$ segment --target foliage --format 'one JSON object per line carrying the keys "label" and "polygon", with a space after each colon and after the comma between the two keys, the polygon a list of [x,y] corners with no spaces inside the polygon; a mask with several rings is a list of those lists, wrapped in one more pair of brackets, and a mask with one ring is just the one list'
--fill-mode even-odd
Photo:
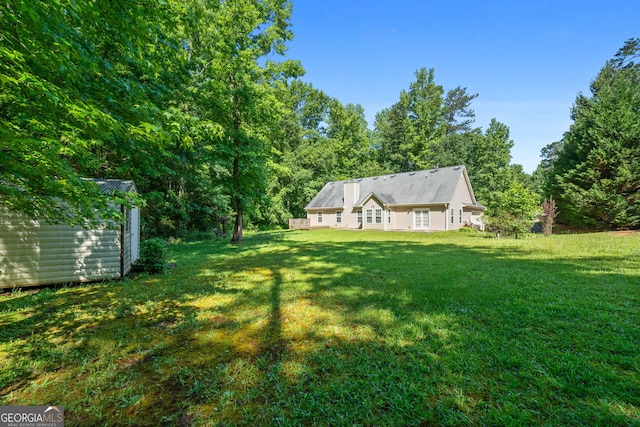
{"label": "foliage", "polygon": [[223,131],[219,138],[214,139],[216,154],[215,163],[220,168],[218,177],[224,191],[230,202],[235,219],[232,242],[239,244],[242,240],[243,217],[262,197],[266,189],[265,185],[269,151],[267,143],[271,130],[277,126],[281,105],[275,95],[274,82],[298,75],[301,71],[299,65],[292,62],[276,63],[269,61],[262,63],[270,54],[284,54],[285,42],[293,38],[287,24],[291,13],[291,3],[283,0],[253,1],[239,2],[195,2],[191,5],[198,14],[195,27],[187,40],[189,54],[193,59],[196,71],[190,89],[197,95],[191,98],[192,107],[201,115],[217,122]]}
{"label": "foliage", "polygon": [[[69,2],[58,0],[43,2],[27,2],[14,0],[0,4],[0,164],[0,196],[3,204],[33,217],[41,217],[53,222],[63,221],[79,223],[85,220],[118,216],[109,207],[108,198],[79,177],[92,170],[98,169],[105,156],[125,149],[134,157],[153,149],[164,141],[157,104],[163,97],[160,80],[161,74],[147,54],[160,36],[155,17],[164,13],[165,9],[145,0],[138,2],[119,2],[113,5],[102,2]],[[58,209],[60,200],[65,203],[66,209]]]}
{"label": "foliage", "polygon": [[[490,206],[496,192],[504,191],[512,180],[523,181],[509,166],[511,145],[507,126],[492,122],[485,134],[473,125],[475,117],[470,103],[478,96],[459,86],[447,91],[435,82],[435,70],[419,69],[397,103],[376,115],[375,131],[369,130],[362,105],[343,103],[297,78],[305,72],[297,61],[275,62],[293,36],[290,27],[292,4],[286,0],[208,0],[115,2],[29,2],[14,0],[0,5],[0,192],[2,203],[29,216],[76,223],[98,218],[118,218],[119,212],[111,211],[108,197],[79,177],[133,179],[146,205],[142,214],[144,236],[181,237],[191,233],[209,232],[217,217],[235,217],[233,242],[242,241],[243,220],[258,227],[284,225],[290,216],[305,216],[304,206],[327,181],[465,163],[481,202]],[[66,202],[64,210],[53,200]]]}
{"label": "foliage", "polygon": [[640,44],[637,39],[630,39],[611,61],[607,62],[591,85],[591,97],[579,94],[572,110],[573,123],[569,131],[565,133],[561,148],[553,158],[552,166],[547,176],[547,190],[555,197],[562,212],[561,219],[571,225],[610,229],[629,228],[640,228],[640,138],[640,64],[634,62],[640,53]]}
{"label": "foliage", "polygon": [[526,184],[527,178],[510,164],[513,142],[509,136],[509,127],[493,119],[483,134],[482,129],[472,127],[475,117],[471,104],[478,94],[468,95],[465,88],[458,87],[447,92],[447,96],[443,97],[444,89],[435,83],[433,69],[416,71],[416,81],[411,84],[409,90],[401,92],[399,102],[377,114],[375,124],[376,132],[375,136],[379,163],[388,172],[402,172],[425,168],[462,164],[466,166],[478,200],[490,208],[500,196],[514,182]]}
{"label": "foliage", "polygon": [[539,195],[526,188],[518,182],[514,182],[506,192],[499,194],[494,206],[486,211],[489,218],[488,231],[501,235],[518,237],[528,233],[540,215],[539,199]]}
{"label": "foliage", "polygon": [[143,240],[140,245],[140,256],[136,263],[144,268],[145,271],[152,273],[162,273],[166,271],[168,260],[168,246],[165,240],[158,238],[150,238],[152,239]]}
{"label": "foliage", "polygon": [[69,425],[456,425],[587,425],[634,426],[640,418],[640,336],[638,235],[605,234],[557,235],[542,239],[487,239],[464,233],[390,233],[323,230],[311,232],[247,233],[242,248],[211,240],[171,246],[178,265],[169,276],[140,275],[128,280],[0,295],[0,405],[36,405],[46,401],[63,405]]}

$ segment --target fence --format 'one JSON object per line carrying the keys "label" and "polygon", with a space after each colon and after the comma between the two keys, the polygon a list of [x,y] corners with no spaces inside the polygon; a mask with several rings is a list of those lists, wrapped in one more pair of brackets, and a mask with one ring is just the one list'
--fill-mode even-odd
{"label": "fence", "polygon": [[307,218],[290,218],[289,221],[289,229],[308,230],[310,229],[310,220]]}

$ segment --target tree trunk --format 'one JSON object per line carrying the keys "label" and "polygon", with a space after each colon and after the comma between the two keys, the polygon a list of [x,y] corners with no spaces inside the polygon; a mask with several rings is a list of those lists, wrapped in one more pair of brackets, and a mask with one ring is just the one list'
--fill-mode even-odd
{"label": "tree trunk", "polygon": [[240,244],[242,241],[242,224],[243,206],[242,199],[240,195],[240,185],[239,181],[240,171],[239,156],[238,152],[240,143],[237,137],[234,143],[236,151],[234,155],[232,178],[234,182],[233,186],[235,190],[235,194],[233,198],[236,215],[231,243],[234,244]]}
{"label": "tree trunk", "polygon": [[233,244],[241,244],[243,235],[242,222],[242,218],[243,210],[241,201],[239,197],[235,197],[235,204],[236,216],[233,230],[233,234],[231,242]]}

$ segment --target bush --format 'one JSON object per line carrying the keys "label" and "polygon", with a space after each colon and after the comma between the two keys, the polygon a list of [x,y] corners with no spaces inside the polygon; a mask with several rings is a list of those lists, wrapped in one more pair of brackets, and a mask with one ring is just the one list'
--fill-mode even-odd
{"label": "bush", "polygon": [[520,183],[514,182],[507,191],[497,197],[497,202],[495,206],[489,214],[489,222],[487,226],[487,231],[499,234],[518,237],[529,233],[540,214],[540,209],[538,204],[539,196],[526,188]]}
{"label": "bush", "polygon": [[163,240],[159,238],[152,238],[142,242],[140,248],[140,257],[136,263],[142,267],[146,271],[150,273],[163,273],[167,267],[168,258],[167,243]]}

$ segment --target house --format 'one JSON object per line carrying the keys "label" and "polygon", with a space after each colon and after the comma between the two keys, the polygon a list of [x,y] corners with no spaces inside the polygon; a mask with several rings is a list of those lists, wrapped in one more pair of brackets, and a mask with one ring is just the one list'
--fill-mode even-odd
{"label": "house", "polygon": [[481,224],[480,217],[485,207],[476,201],[465,166],[454,166],[435,169],[363,178],[327,183],[305,208],[311,228],[375,229],[384,230],[444,231],[458,229],[466,225]]}
{"label": "house", "polygon": [[[125,222],[117,227],[103,226],[91,229],[65,224],[50,224],[45,221],[29,219],[0,205],[0,289],[5,288],[24,287],[58,283],[95,281],[119,278],[128,274],[139,255],[139,208],[135,206],[130,209],[123,205],[114,206],[124,214]],[[103,193],[129,193],[136,192],[135,184],[131,181],[107,179],[89,179],[99,185]]]}

